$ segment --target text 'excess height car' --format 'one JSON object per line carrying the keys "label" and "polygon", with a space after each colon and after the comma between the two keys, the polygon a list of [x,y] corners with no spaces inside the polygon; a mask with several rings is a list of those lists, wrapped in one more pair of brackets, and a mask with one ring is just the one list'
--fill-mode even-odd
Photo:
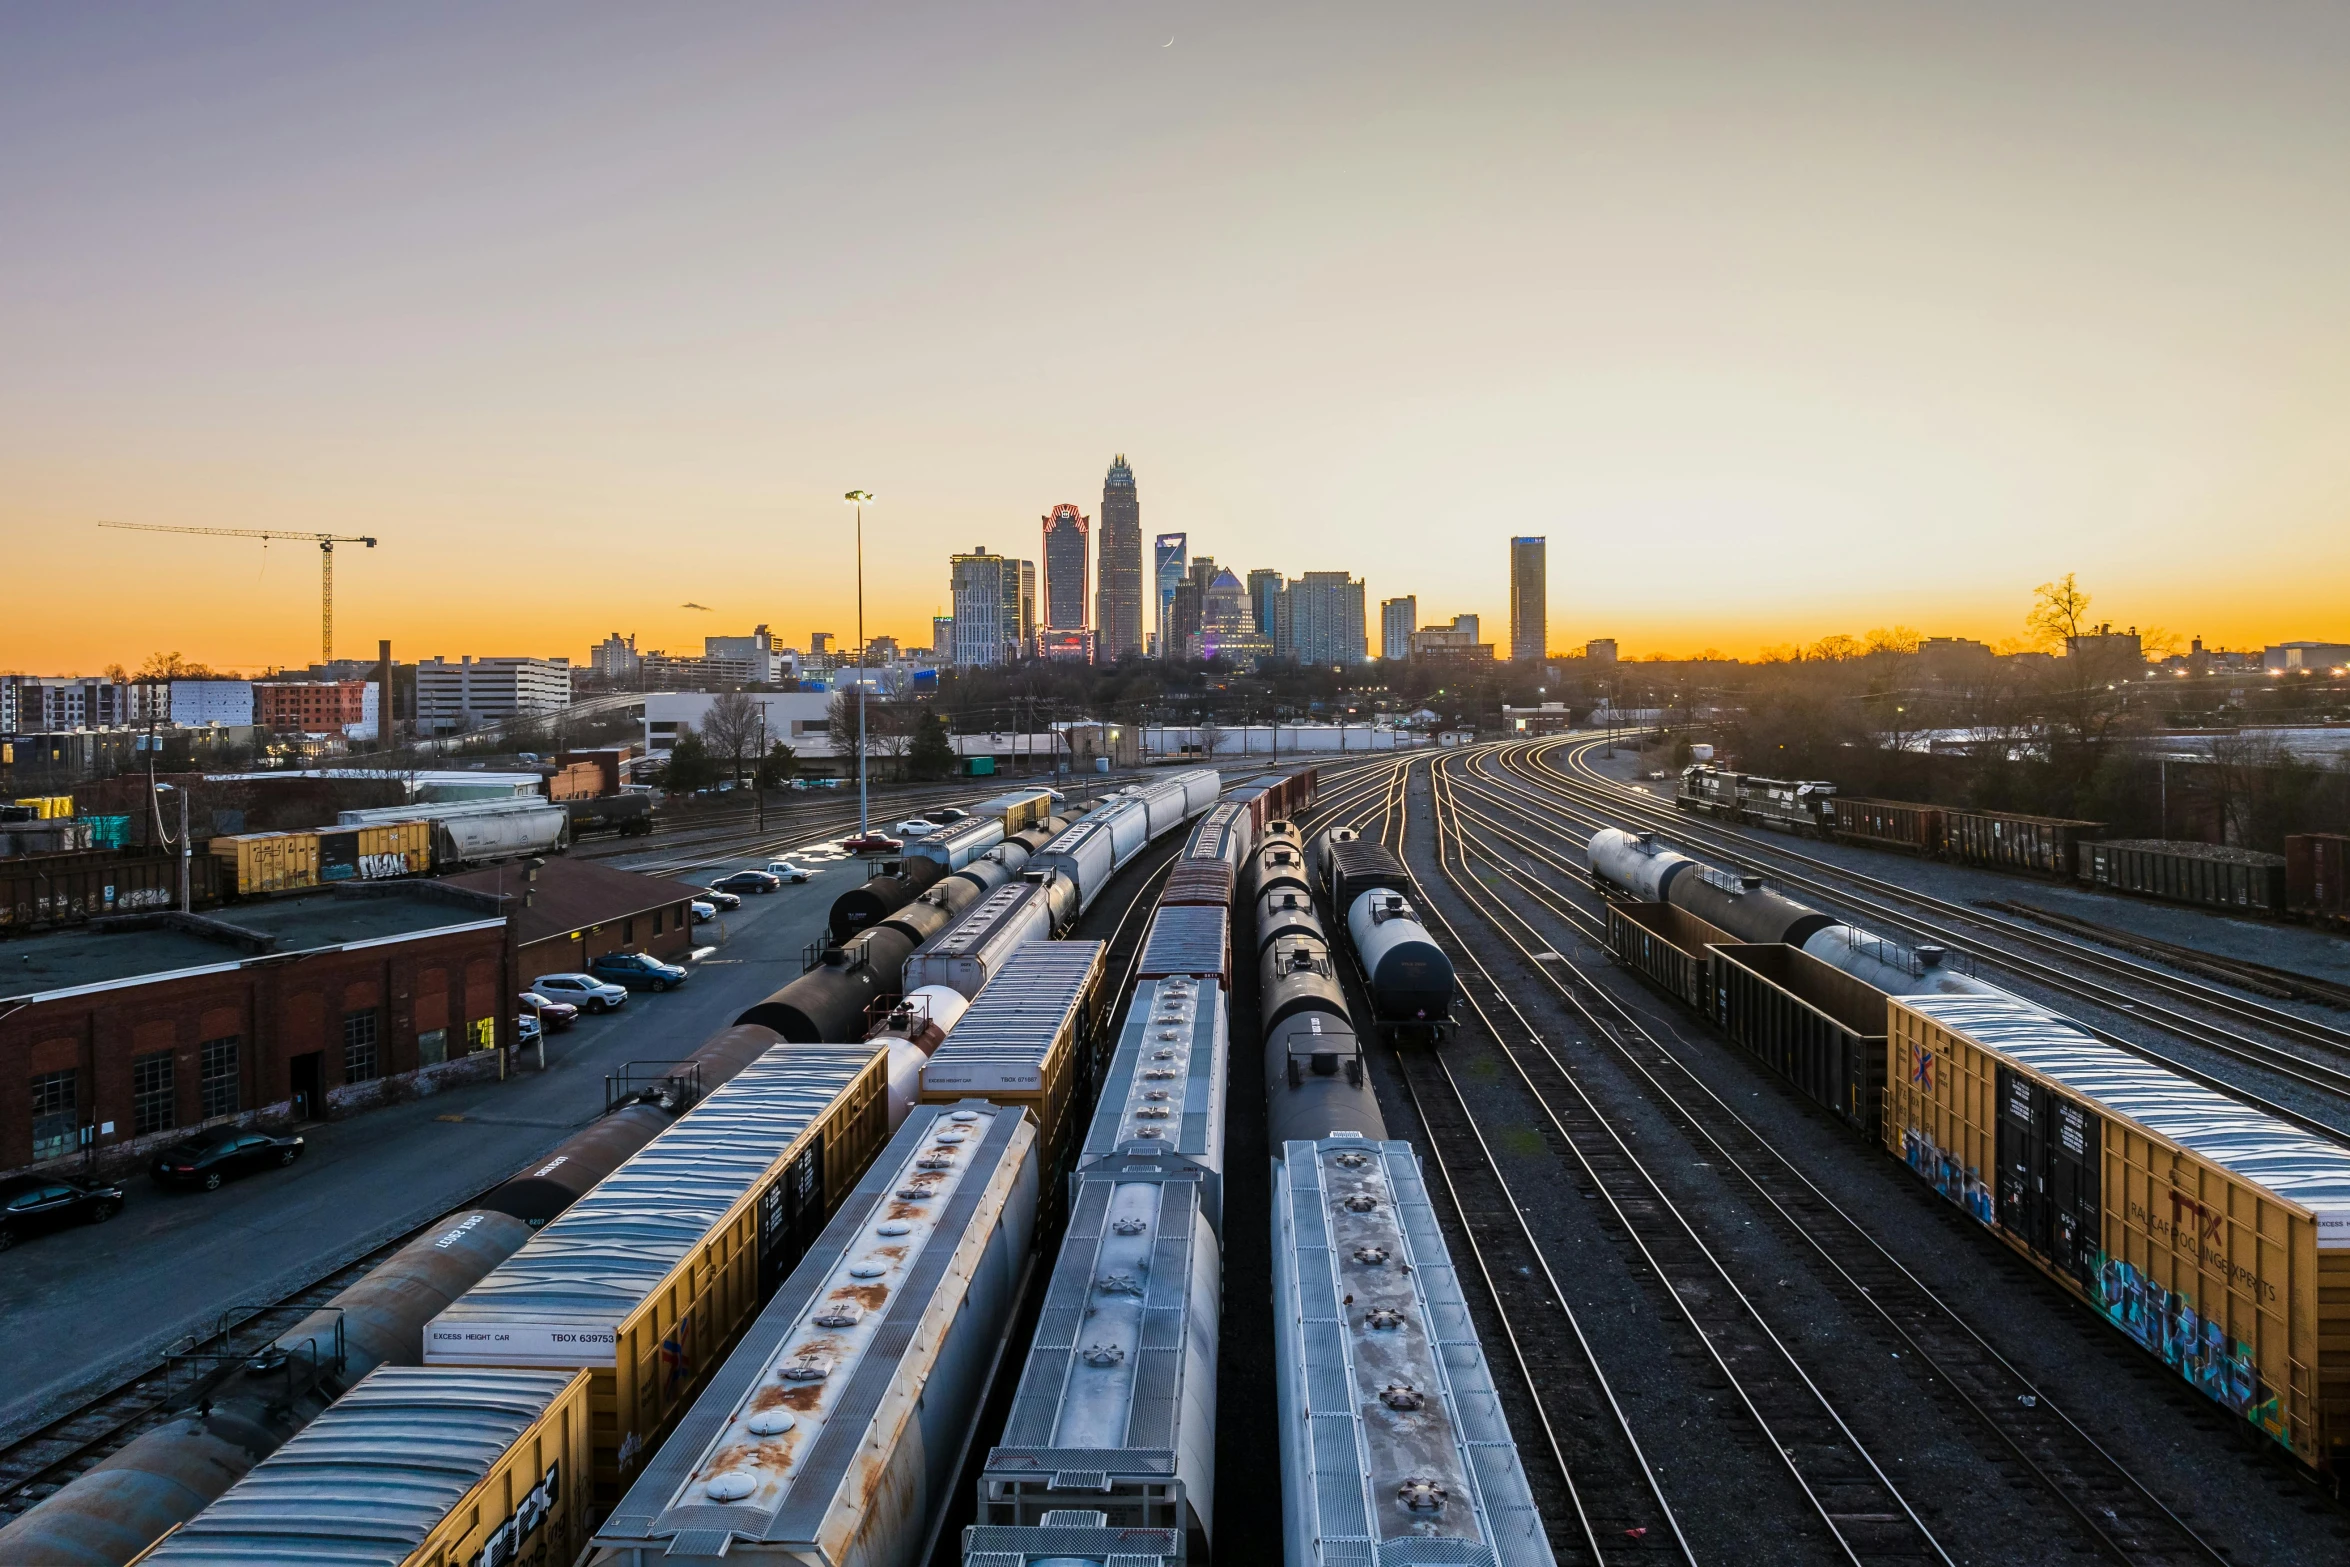
{"label": "text 'excess height car'", "polygon": [[293,1164],[305,1151],[306,1143],[300,1135],[244,1130],[188,1139],[162,1149],[150,1168],[156,1180],[167,1185],[190,1186],[209,1191],[218,1189],[226,1179]]}
{"label": "text 'excess height car'", "polygon": [[628,1000],[628,989],[590,974],[572,972],[543,975],[534,980],[531,987],[533,993],[572,1005],[589,1014],[600,1014],[619,1007]]}
{"label": "text 'excess height car'", "polygon": [[663,992],[683,983],[691,976],[683,966],[664,962],[644,953],[610,953],[591,961],[590,969],[594,977],[629,988]]}
{"label": "text 'excess height car'", "polygon": [[48,1175],[27,1175],[0,1182],[0,1250],[5,1250],[33,1235],[70,1224],[104,1222],[120,1211],[124,1200],[122,1187]]}

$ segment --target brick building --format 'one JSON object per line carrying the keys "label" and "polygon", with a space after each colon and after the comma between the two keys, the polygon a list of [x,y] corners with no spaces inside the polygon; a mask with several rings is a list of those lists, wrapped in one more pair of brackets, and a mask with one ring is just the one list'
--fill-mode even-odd
{"label": "brick building", "polygon": [[682,883],[612,868],[590,861],[553,857],[534,867],[524,863],[495,866],[445,879],[441,884],[504,900],[502,907],[513,919],[518,989],[540,975],[582,970],[597,957],[616,952],[643,952],[667,962],[682,962],[695,947],[688,905],[700,890]]}
{"label": "brick building", "polygon": [[372,720],[372,682],[361,680],[332,681],[267,681],[252,683],[254,724],[274,733],[332,734]]}
{"label": "brick building", "polygon": [[321,1118],[494,1069],[491,1047],[510,1044],[515,991],[507,920],[480,896],[413,882],[227,908],[212,916],[136,915],[10,942],[0,972],[0,1021],[0,1171],[68,1161],[106,1173],[134,1169],[152,1148],[205,1126]]}

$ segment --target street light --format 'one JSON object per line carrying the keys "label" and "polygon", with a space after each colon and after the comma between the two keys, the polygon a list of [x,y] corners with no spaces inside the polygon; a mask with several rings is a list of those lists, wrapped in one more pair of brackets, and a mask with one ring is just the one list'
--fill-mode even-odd
{"label": "street light", "polygon": [[870,835],[866,757],[866,698],[863,674],[866,640],[863,616],[861,518],[863,505],[874,502],[870,491],[856,489],[844,494],[844,501],[856,509],[856,578],[858,633],[857,685],[858,695],[858,751],[859,831],[861,837]]}

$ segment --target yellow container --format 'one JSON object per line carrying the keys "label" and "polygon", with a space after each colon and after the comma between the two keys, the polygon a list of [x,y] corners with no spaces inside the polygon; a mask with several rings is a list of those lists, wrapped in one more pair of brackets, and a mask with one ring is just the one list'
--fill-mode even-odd
{"label": "yellow container", "polygon": [[69,818],[74,815],[74,799],[70,796],[20,797],[13,802],[16,806],[33,809],[38,819],[47,820]]}
{"label": "yellow container", "polygon": [[426,820],[292,832],[236,835],[211,839],[211,851],[233,874],[235,895],[246,896],[305,889],[360,880],[379,880],[427,873],[431,867],[433,825]]}
{"label": "yellow container", "polygon": [[2350,1152],[2098,1041],[2067,1021],[2010,997],[1890,997],[1882,1138],[1896,1157],[2195,1386],[2317,1469],[2334,1469],[2350,1457]]}
{"label": "yellow container", "polygon": [[319,849],[317,832],[287,832],[214,837],[209,848],[230,878],[234,896],[253,896],[274,892],[312,888],[318,886]]}

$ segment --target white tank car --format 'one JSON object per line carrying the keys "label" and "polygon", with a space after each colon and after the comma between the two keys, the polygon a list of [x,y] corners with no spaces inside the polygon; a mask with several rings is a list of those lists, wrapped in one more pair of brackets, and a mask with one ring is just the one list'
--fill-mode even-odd
{"label": "white tank car", "polygon": [[1802,951],[1877,989],[1896,996],[1940,994],[1999,995],[2007,993],[1949,965],[1947,950],[1930,944],[1909,949],[1863,929],[1838,924],[1816,931],[1801,944]]}
{"label": "white tank car", "polygon": [[1375,1017],[1383,1025],[1440,1025],[1449,1019],[1457,985],[1453,964],[1431,936],[1408,900],[1399,892],[1377,887],[1356,898],[1348,914],[1348,933],[1370,989]]}
{"label": "white tank car", "polygon": [[1634,834],[1609,827],[1592,833],[1587,845],[1587,856],[1594,876],[1641,901],[1655,903],[1669,901],[1666,894],[1674,880],[1699,863],[1662,845],[1654,834]]}
{"label": "white tank car", "polygon": [[888,1045],[888,1124],[893,1134],[919,1101],[921,1067],[937,1049],[970,1004],[961,993],[945,985],[925,985],[906,994],[868,1038],[868,1042]]}

